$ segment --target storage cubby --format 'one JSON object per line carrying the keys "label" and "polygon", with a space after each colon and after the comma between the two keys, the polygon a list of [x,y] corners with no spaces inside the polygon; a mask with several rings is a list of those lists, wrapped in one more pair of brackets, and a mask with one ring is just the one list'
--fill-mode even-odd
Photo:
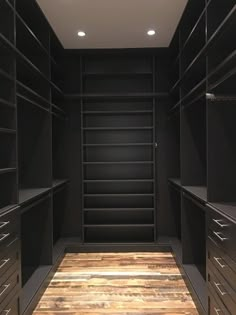
{"label": "storage cubby", "polygon": [[107,243],[108,241],[114,243],[122,243],[126,242],[130,243],[153,242],[154,234],[154,226],[150,225],[122,226],[116,225],[110,226],[106,226],[103,225],[99,226],[95,226],[85,227],[85,238],[86,242],[91,243]]}
{"label": "storage cubby", "polygon": [[222,23],[225,23],[226,19],[228,18],[235,8],[235,1],[233,0],[225,0],[223,5],[221,0],[213,0],[215,1],[210,1],[207,7],[207,17],[208,15],[207,24],[207,31],[208,39],[211,38],[211,37]]}
{"label": "storage cubby", "polygon": [[182,100],[185,99],[193,99],[201,94],[204,94],[205,90],[206,68],[206,60],[203,55],[197,59],[187,71],[183,75],[181,87],[181,94]]}
{"label": "storage cubby", "polygon": [[122,210],[118,209],[110,209],[106,210],[104,209],[96,210],[92,210],[86,211],[84,215],[86,224],[91,225],[108,224],[153,224],[153,210],[145,209],[136,209],[134,210],[130,209],[126,209]]}
{"label": "storage cubby", "polygon": [[153,208],[154,206],[153,199],[154,201],[154,195],[152,194],[140,194],[136,193],[134,194],[85,194],[84,197],[84,207],[87,208],[139,208],[139,207],[143,208],[147,207],[148,208]]}
{"label": "storage cubby", "polygon": [[0,102],[0,129],[16,130],[16,114],[15,109],[17,109],[13,106],[2,106]]}
{"label": "storage cubby", "polygon": [[182,185],[187,186],[201,186],[206,187],[206,168],[207,164],[206,143],[206,101],[205,97],[200,98],[195,102],[188,106],[182,107],[181,118],[181,181]]}
{"label": "storage cubby", "polygon": [[182,232],[181,236],[182,244],[182,259],[184,265],[192,265],[196,266],[201,275],[204,280],[206,280],[206,219],[205,206],[199,203],[194,199],[184,192],[182,195],[182,201],[181,220]]}
{"label": "storage cubby", "polygon": [[1,68],[0,70],[0,85],[5,88],[0,89],[0,103],[1,101],[7,105],[8,104],[10,106],[15,103],[15,88],[13,79],[3,74]]}
{"label": "storage cubby", "polygon": [[185,12],[182,20],[181,23],[185,27],[181,27],[181,37],[180,35],[181,41],[181,50],[192,40],[192,36],[194,36],[197,28],[200,27],[200,21],[204,21],[202,19],[205,15],[205,0],[198,0],[197,2],[193,1],[189,1],[185,10]]}
{"label": "storage cubby", "polygon": [[44,265],[52,265],[52,231],[51,233],[52,217],[51,200],[49,196],[45,196],[31,204],[29,204],[21,208],[21,256],[22,260],[21,264],[22,268],[22,286],[25,286],[36,270],[40,267]]}
{"label": "storage cubby", "polygon": [[17,187],[16,170],[14,169],[6,169],[4,170],[0,169],[0,188],[1,192],[0,197],[0,213],[2,210],[6,210],[6,208],[15,205],[17,202]]}
{"label": "storage cubby", "polygon": [[38,102],[41,106],[49,108],[50,92],[50,85],[48,81],[42,76],[40,72],[31,67],[28,63],[22,60],[17,63],[17,75],[18,91],[20,87],[20,93],[23,93],[29,97],[29,95],[35,95],[33,96],[36,97],[37,104]]}
{"label": "storage cubby", "polygon": [[53,112],[52,119],[52,160],[53,180],[54,180],[67,178],[66,169],[66,163],[65,165],[67,148],[66,145],[66,125],[67,123],[64,116],[59,116],[62,114],[54,114]]}
{"label": "storage cubby", "polygon": [[208,146],[208,200],[212,202],[222,201],[223,202],[234,202],[236,193],[235,180],[236,169],[235,167],[236,151],[234,143],[235,141],[234,137],[236,130],[234,119],[236,113],[235,100],[214,99],[212,100],[208,100],[208,140],[207,138]]}
{"label": "storage cubby", "polygon": [[117,164],[115,163],[88,164],[84,164],[84,178],[89,180],[104,179],[153,179],[153,163],[137,163],[133,162],[127,163],[121,163],[117,162]]}
{"label": "storage cubby", "polygon": [[169,112],[169,116],[167,122],[167,142],[168,154],[170,162],[168,165],[168,173],[170,178],[175,178],[180,179],[180,113],[179,106],[175,111],[171,111]]}
{"label": "storage cubby", "polygon": [[192,31],[191,36],[189,36],[188,40],[185,44],[182,50],[181,57],[181,63],[182,73],[186,72],[185,71],[193,61],[200,51],[204,46],[206,42],[205,31],[205,14],[203,14],[193,30]]}
{"label": "storage cubby", "polygon": [[19,196],[20,202],[23,202],[27,196],[26,192],[30,190],[39,189],[47,188],[51,186],[51,155],[50,151],[51,145],[51,128],[49,112],[36,106],[30,101],[24,98],[18,97],[18,136],[19,168],[19,183],[20,191]]}
{"label": "storage cubby", "polygon": [[144,111],[146,110],[143,111],[135,111],[127,112],[127,114],[124,110],[123,114],[115,111],[114,112],[110,111],[107,113],[103,113],[105,112],[100,113],[99,111],[91,113],[84,112],[84,127],[95,127],[93,128],[100,127],[141,127],[152,126],[153,124],[152,110]]}
{"label": "storage cubby", "polygon": [[125,194],[133,194],[138,193],[143,194],[148,193],[152,193],[153,191],[154,180],[142,180],[137,180],[89,180],[85,181],[84,189],[84,193],[87,194],[102,194],[106,193],[111,194],[120,194],[118,193]]}
{"label": "storage cubby", "polygon": [[13,43],[14,41],[14,10],[11,5],[9,5],[8,1],[4,0],[2,0],[0,3],[0,35],[2,35],[9,41]]}
{"label": "storage cubby", "polygon": [[16,46],[23,55],[36,67],[47,77],[49,76],[49,56],[47,52],[38,40],[37,38],[28,27],[21,18],[17,15],[16,22]]}
{"label": "storage cubby", "polygon": [[[152,92],[152,75],[124,74],[123,76],[119,75],[116,76],[112,75],[109,77],[108,75],[98,76],[85,76],[83,82],[84,92],[89,94],[90,93],[95,93],[102,94],[106,93],[115,94],[119,94],[121,90],[123,94],[124,93],[145,93]],[[112,81],[111,79],[112,76]]]}
{"label": "storage cubby", "polygon": [[147,56],[143,55],[138,55],[136,56],[127,54],[122,56],[121,54],[116,54],[112,55],[106,54],[105,55],[95,56],[97,55],[88,56],[83,58],[83,73],[86,74],[110,74],[112,75],[125,73],[130,74],[148,73],[152,73],[153,68],[152,61],[152,57]]}
{"label": "storage cubby", "polygon": [[64,184],[64,185],[55,189],[54,188],[53,195],[53,244],[55,245],[58,240],[63,236],[63,223],[67,212],[67,202],[68,188],[67,184]]}
{"label": "storage cubby", "polygon": [[0,128],[0,144],[1,142],[0,149],[0,169],[11,168],[15,168],[17,163],[16,162],[16,136],[15,132],[8,132],[8,130],[1,130]]}
{"label": "storage cubby", "polygon": [[174,225],[172,236],[177,238],[180,242],[181,241],[182,235],[181,216],[181,187],[177,185],[176,181],[169,180],[169,191],[168,189],[169,197],[169,208],[171,215],[172,221],[173,227]]}
{"label": "storage cubby", "polygon": [[[221,79],[225,75],[231,72],[233,67],[235,68],[236,59],[235,57],[236,43],[230,39],[233,31],[234,32],[236,25],[236,11],[234,10],[229,16],[229,18],[215,30],[214,36],[209,40],[211,44],[208,50],[208,63],[209,79],[211,84]],[[225,5],[221,11],[224,13]],[[228,1],[233,3],[235,1]]]}
{"label": "storage cubby", "polygon": [[43,48],[47,51],[49,50],[49,29],[47,21],[44,15],[40,9],[36,1],[20,0],[15,0],[15,3],[17,15],[19,15],[24,22],[34,35]]}
{"label": "storage cubby", "polygon": [[4,76],[7,80],[12,79],[13,81],[15,74],[15,59],[14,54],[11,50],[7,49],[5,45],[0,42],[0,72],[1,76]]}
{"label": "storage cubby", "polygon": [[53,111],[55,108],[57,113],[58,112],[63,115],[65,115],[64,95],[63,95],[62,91],[57,88],[56,86],[52,85],[51,88],[51,101],[53,108],[52,107]]}
{"label": "storage cubby", "polygon": [[129,145],[109,145],[105,146],[99,145],[93,145],[88,146],[84,145],[83,155],[84,157],[84,161],[91,162],[107,162],[111,161],[115,162],[138,161],[148,161],[152,159],[153,153],[153,149],[154,151],[153,145],[146,145],[138,144],[133,146]]}

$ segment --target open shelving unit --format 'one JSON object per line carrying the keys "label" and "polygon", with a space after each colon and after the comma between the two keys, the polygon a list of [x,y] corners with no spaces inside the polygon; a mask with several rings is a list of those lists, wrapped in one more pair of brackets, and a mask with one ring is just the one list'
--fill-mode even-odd
{"label": "open shelving unit", "polygon": [[[155,162],[155,126],[154,122],[155,112],[155,101],[153,97],[148,95],[154,93],[154,65],[152,57],[144,57],[130,58],[126,56],[121,58],[114,55],[107,58],[91,56],[82,58],[81,94],[90,96],[81,98],[81,113],[83,193],[83,240],[88,243],[125,242],[131,243],[136,242],[152,242],[156,241],[155,228],[155,205],[154,190],[155,184],[154,180]],[[143,99],[135,96],[136,94],[144,95]]]}
{"label": "open shelving unit", "polygon": [[0,93],[0,187],[1,191],[0,202],[0,212],[4,211],[17,203],[17,167],[16,144],[16,110],[15,87],[15,57],[11,50],[8,49],[7,42],[14,43],[14,27],[15,23],[14,18],[14,11],[7,1],[1,1],[0,8],[0,82],[1,86]]}
{"label": "open shelving unit", "polygon": [[[205,211],[207,203],[212,205],[227,216],[234,217],[235,205],[235,197],[236,193],[234,184],[236,151],[234,145],[235,125],[233,119],[235,112],[236,45],[231,36],[236,26],[236,8],[235,1],[229,0],[225,1],[223,6],[221,0],[189,1],[185,12],[171,45],[172,57],[175,67],[172,67],[172,86],[171,90],[172,100],[172,106],[169,112],[168,128],[172,145],[169,152],[173,154],[171,165],[169,182],[170,208],[173,213],[179,213],[181,196],[181,241],[177,234],[178,243],[181,248],[181,255],[180,260],[197,294],[205,312],[207,312],[206,289],[206,259],[205,255],[206,245],[206,215]],[[178,123],[180,127],[180,139],[176,142],[177,129]],[[178,172],[178,161],[180,157],[180,172]]]}

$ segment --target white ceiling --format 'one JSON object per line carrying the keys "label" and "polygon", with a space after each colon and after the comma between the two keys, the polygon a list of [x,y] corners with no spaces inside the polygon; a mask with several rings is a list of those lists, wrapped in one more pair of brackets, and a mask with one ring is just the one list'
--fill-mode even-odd
{"label": "white ceiling", "polygon": [[[41,8],[61,42],[65,49],[84,49],[107,48],[134,48],[157,47],[168,47],[170,43],[183,12],[188,0],[36,0]],[[146,34],[149,29],[156,29],[156,35],[151,37]],[[81,38],[76,35],[80,29],[86,32],[86,37]]]}

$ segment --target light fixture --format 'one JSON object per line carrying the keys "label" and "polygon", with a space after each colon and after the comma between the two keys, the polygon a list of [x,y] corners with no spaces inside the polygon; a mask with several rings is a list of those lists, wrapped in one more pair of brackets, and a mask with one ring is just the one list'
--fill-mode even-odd
{"label": "light fixture", "polygon": [[86,35],[87,34],[83,31],[78,31],[78,36],[81,37],[85,37]]}
{"label": "light fixture", "polygon": [[151,29],[149,30],[148,30],[147,34],[150,36],[156,35],[154,34],[156,33],[155,30]]}

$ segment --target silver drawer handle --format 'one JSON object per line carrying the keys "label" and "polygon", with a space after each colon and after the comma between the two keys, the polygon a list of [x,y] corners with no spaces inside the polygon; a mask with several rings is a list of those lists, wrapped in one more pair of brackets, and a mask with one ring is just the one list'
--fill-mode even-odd
{"label": "silver drawer handle", "polygon": [[8,285],[4,285],[2,286],[3,288],[2,293],[1,291],[0,296],[2,296],[6,290],[10,287],[10,284],[6,284]]}
{"label": "silver drawer handle", "polygon": [[11,314],[10,313],[12,309],[11,308],[7,310],[2,311],[6,314],[5,315]]}
{"label": "silver drawer handle", "polygon": [[224,241],[228,239],[224,237],[222,237],[220,236],[220,232],[217,232],[213,231],[213,232],[217,237],[219,240],[223,242]]}
{"label": "silver drawer handle", "polygon": [[6,265],[10,260],[10,258],[3,260],[0,261],[4,262],[0,265],[0,269]]}
{"label": "silver drawer handle", "polygon": [[214,257],[214,259],[222,269],[226,267],[227,266],[222,264],[221,265],[220,260],[222,260],[222,258]]}
{"label": "silver drawer handle", "polygon": [[11,233],[8,233],[4,234],[0,234],[3,236],[0,238],[0,242],[7,238],[10,234]]}
{"label": "silver drawer handle", "polygon": [[214,284],[218,291],[220,292],[221,296],[223,296],[227,294],[227,292],[222,291],[220,288],[220,286],[223,286],[219,283],[214,282]]}
{"label": "silver drawer handle", "polygon": [[213,220],[216,224],[222,228],[224,227],[228,227],[230,225],[226,224],[222,224],[221,222],[223,221],[219,219],[217,220],[218,219],[213,219]]}
{"label": "silver drawer handle", "polygon": [[214,308],[215,313],[218,315],[220,315],[221,311],[221,309]]}
{"label": "silver drawer handle", "polygon": [[0,229],[9,224],[10,222],[11,221],[7,221],[5,222],[1,222],[0,225]]}

